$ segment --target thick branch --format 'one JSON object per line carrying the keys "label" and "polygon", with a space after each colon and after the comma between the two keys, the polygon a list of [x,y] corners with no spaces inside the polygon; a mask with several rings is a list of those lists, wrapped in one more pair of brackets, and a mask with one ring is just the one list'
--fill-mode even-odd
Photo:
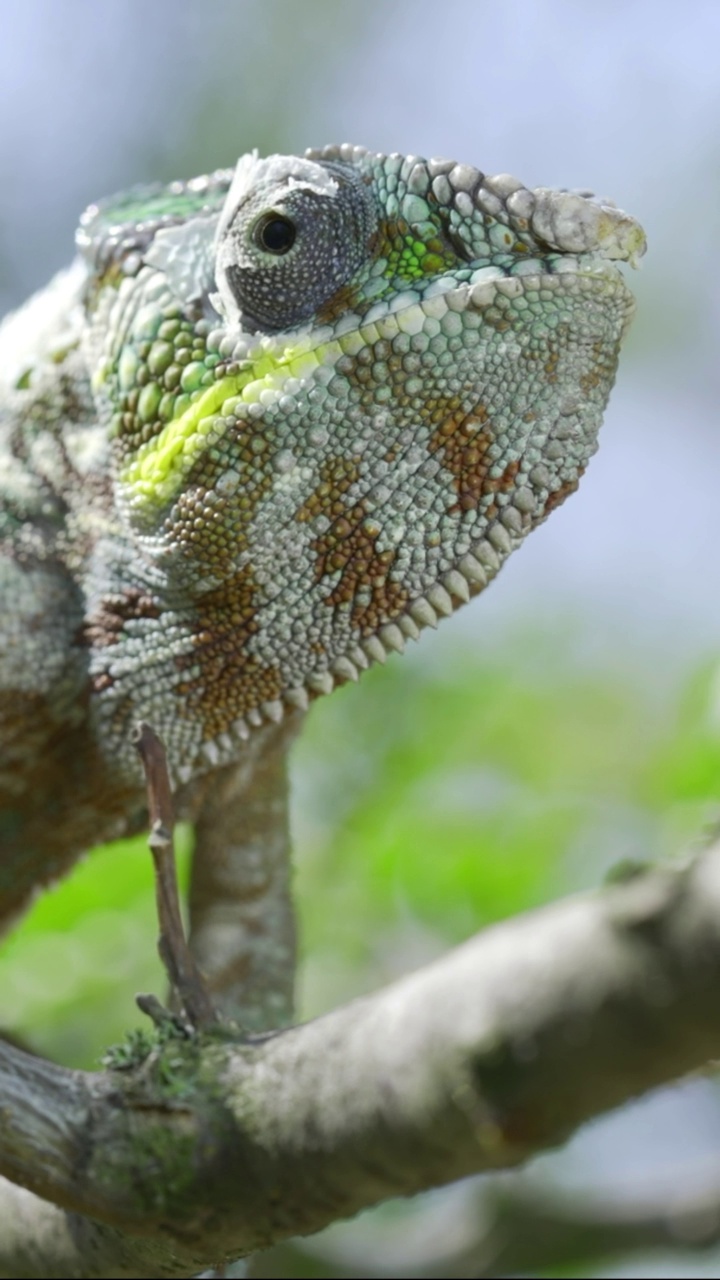
{"label": "thick branch", "polygon": [[[187,1047],[172,1089],[157,1084],[168,1077],[148,1063],[131,1079],[66,1072],[5,1046],[0,1052],[0,1090],[5,1102],[0,1172],[71,1210],[168,1247],[161,1275],[179,1275],[219,1256],[237,1256],[289,1235],[309,1233],[392,1195],[408,1194],[482,1170],[512,1166],[563,1140],[583,1121],[720,1056],[720,849],[716,847],[685,868],[667,867],[496,926],[434,964],[379,993],[310,1023],[239,1046],[212,1041]],[[78,1250],[75,1275],[111,1274],[93,1268],[87,1250]],[[19,1255],[11,1224],[1,1246],[8,1264]],[[45,1274],[60,1275],[49,1256]]]}

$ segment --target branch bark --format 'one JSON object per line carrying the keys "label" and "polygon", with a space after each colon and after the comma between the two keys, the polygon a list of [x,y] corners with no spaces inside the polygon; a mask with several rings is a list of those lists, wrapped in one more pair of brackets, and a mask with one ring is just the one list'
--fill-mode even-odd
{"label": "branch bark", "polygon": [[[5,1275],[140,1275],[152,1248],[152,1275],[182,1275],[297,1234],[308,1234],[390,1196],[406,1195],[476,1172],[513,1166],[563,1141],[585,1120],[720,1056],[720,845],[685,866],[671,865],[495,926],[434,964],[380,992],[299,1027],[232,1045],[215,1038],[163,1044],[136,1071],[105,1076],[66,1071],[7,1046],[0,1047],[0,1095],[3,1099],[0,1174],[60,1207],[34,1201],[36,1228],[50,1244],[40,1272],[27,1259],[26,1229],[13,1226],[25,1195],[9,1186],[0,1202],[0,1256]],[[68,1221],[61,1209],[89,1218],[71,1257]],[[63,1267],[58,1269],[56,1241],[63,1243]]]}

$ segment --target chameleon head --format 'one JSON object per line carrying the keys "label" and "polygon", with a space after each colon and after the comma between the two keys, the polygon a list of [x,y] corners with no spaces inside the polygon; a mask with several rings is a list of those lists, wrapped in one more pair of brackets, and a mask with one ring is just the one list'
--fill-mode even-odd
{"label": "chameleon head", "polygon": [[203,728],[182,754],[220,761],[251,728],[350,678],[482,589],[525,535],[575,488],[593,451],[633,303],[615,261],[635,261],[644,251],[644,232],[630,216],[585,194],[528,188],[506,175],[490,178],[468,165],[376,154],[343,145],[292,157],[243,157],[236,170],[88,212],[80,234],[93,266],[87,296],[87,349],[98,403],[114,437],[118,503],[146,552],[149,582],[164,620],[164,657],[156,657],[139,621],[122,642],[143,645],[143,664],[165,661],[169,634],[173,639],[175,715]]}

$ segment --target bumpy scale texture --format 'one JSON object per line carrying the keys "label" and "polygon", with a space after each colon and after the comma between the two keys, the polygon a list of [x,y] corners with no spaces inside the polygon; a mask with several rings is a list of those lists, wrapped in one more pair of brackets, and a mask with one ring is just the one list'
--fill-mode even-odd
{"label": "bumpy scale texture", "polygon": [[35,884],[61,872],[88,844],[128,829],[142,806],[142,778],[129,738],[138,719],[148,720],[165,739],[177,784],[238,758],[253,731],[352,678],[482,589],[525,536],[576,487],[595,444],[633,302],[615,262],[634,261],[644,250],[644,235],[632,217],[585,194],[527,188],[507,175],[487,177],[471,166],[341,146],[292,157],[242,157],[236,170],[124,195],[88,209],[80,224],[77,261],[0,328],[0,916],[20,906]]}

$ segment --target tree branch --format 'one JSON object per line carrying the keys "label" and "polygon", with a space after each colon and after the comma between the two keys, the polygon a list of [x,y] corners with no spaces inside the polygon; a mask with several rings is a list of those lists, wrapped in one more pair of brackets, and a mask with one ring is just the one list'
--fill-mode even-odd
{"label": "tree branch", "polygon": [[518,1189],[497,1189],[487,1208],[488,1231],[454,1257],[446,1259],[451,1269],[438,1268],[421,1273],[427,1276],[467,1275],[478,1278],[601,1263],[619,1255],[681,1248],[686,1251],[705,1251],[720,1240],[720,1190],[717,1185],[689,1194],[680,1188],[675,1196],[656,1197],[655,1201],[627,1205],[576,1200],[556,1193],[553,1197]]}
{"label": "tree branch", "polygon": [[704,1252],[720,1243],[720,1185],[716,1182],[700,1191],[687,1192],[680,1184],[674,1196],[664,1195],[628,1203],[597,1197],[572,1197],[563,1192],[536,1191],[498,1178],[496,1186],[485,1180],[477,1193],[475,1218],[468,1203],[454,1211],[448,1207],[447,1238],[443,1238],[442,1214],[399,1222],[391,1229],[386,1223],[367,1249],[358,1240],[349,1244],[322,1236],[314,1240],[293,1239],[282,1243],[253,1259],[253,1280],[307,1274],[344,1280],[389,1280],[412,1275],[417,1280],[432,1280],[527,1275],[549,1270],[596,1267],[616,1257],[665,1250]]}
{"label": "tree branch", "polygon": [[[513,1166],[565,1140],[581,1122],[720,1056],[720,845],[686,865],[665,867],[495,926],[435,963],[380,992],[299,1027],[236,1045],[213,1039],[167,1042],[133,1072],[102,1076],[68,1071],[0,1046],[0,1095],[4,1100],[0,1173],[57,1203],[117,1229],[166,1250],[154,1273],[179,1276],[221,1257],[236,1257],[294,1234],[307,1234],[391,1196],[409,1194],[480,1171]],[[6,1268],[24,1255],[11,1219],[0,1236],[0,1255]],[[87,1240],[74,1259],[73,1275],[122,1275],[128,1272],[96,1270]],[[42,1274],[60,1275],[52,1252]],[[53,1210],[37,1205],[43,1224]],[[58,1211],[57,1230],[68,1232]]]}

